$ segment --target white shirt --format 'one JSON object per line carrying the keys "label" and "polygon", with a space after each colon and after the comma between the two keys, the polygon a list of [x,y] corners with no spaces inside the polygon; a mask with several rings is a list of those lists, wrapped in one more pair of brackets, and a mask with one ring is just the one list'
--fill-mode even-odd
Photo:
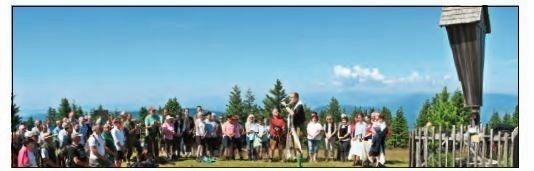
{"label": "white shirt", "polygon": [[259,124],[255,123],[248,122],[250,123],[246,123],[245,127],[247,135],[250,131],[255,132],[259,132]]}
{"label": "white shirt", "polygon": [[49,158],[48,155],[49,154],[47,148],[41,148],[41,155],[42,159],[48,159]]}
{"label": "white shirt", "polygon": [[[88,141],[88,145],[91,147],[96,146],[98,154],[102,156],[105,154],[105,149],[104,145],[105,143],[101,136],[100,136],[93,134],[89,137]],[[90,150],[90,154],[89,159],[98,159],[97,155],[93,153],[94,152]]]}
{"label": "white shirt", "polygon": [[320,133],[323,129],[322,125],[318,122],[309,122],[307,126],[307,134],[308,134],[307,138],[311,140],[319,140],[322,138],[319,135]]}
{"label": "white shirt", "polygon": [[258,136],[262,137],[264,141],[268,140],[269,137],[267,136],[269,135],[268,132],[269,129],[268,126],[262,125],[258,125],[259,129],[258,134]]}
{"label": "white shirt", "polygon": [[206,134],[205,126],[205,122],[199,119],[196,120],[196,125],[195,136],[205,136]]}
{"label": "white shirt", "polygon": [[117,129],[119,128],[115,127],[111,130],[111,134],[114,141],[115,146],[117,150],[118,151],[122,151],[120,145],[124,146],[125,139],[124,132],[122,129]]}
{"label": "white shirt", "polygon": [[386,124],[383,120],[382,122],[373,122],[373,127],[379,127],[381,131],[385,131],[384,130],[386,126]]}
{"label": "white shirt", "polygon": [[58,139],[59,141],[60,147],[62,147],[64,143],[65,137],[67,137],[67,131],[65,129],[61,129],[63,130],[59,131],[58,135]]}

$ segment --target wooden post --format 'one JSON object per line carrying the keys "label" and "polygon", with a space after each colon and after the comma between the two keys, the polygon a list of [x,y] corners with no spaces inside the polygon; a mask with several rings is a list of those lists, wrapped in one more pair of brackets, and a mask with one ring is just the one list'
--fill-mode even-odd
{"label": "wooden post", "polygon": [[426,165],[424,166],[428,167],[428,137],[431,137],[429,136],[428,135],[428,126],[425,126],[425,147],[424,145],[425,149],[424,148],[425,161]]}
{"label": "wooden post", "polygon": [[501,156],[502,147],[501,146],[501,131],[498,131],[498,135],[497,136],[498,140],[497,153],[497,162],[498,166],[500,166]]}
{"label": "wooden post", "polygon": [[518,127],[516,127],[512,133],[511,138],[511,147],[512,147],[510,151],[511,155],[511,163],[512,161],[511,167],[519,167],[518,162],[519,158],[518,157],[519,154],[517,153],[519,152],[518,149],[519,142],[517,142],[516,138],[518,138]]}
{"label": "wooden post", "polygon": [[452,132],[452,149],[453,147],[452,151],[453,149],[452,154],[452,167],[456,167],[455,163],[456,157],[455,159],[456,154],[455,156],[456,150],[456,131],[455,127],[456,129],[455,125],[453,125]]}
{"label": "wooden post", "polygon": [[[464,150],[464,126],[462,125],[460,125],[460,154],[462,154]],[[462,165],[463,161],[464,160],[460,160],[460,166],[464,166]]]}
{"label": "wooden post", "polygon": [[421,146],[421,138],[419,130],[419,128],[417,128],[416,135],[417,136],[416,141],[416,156],[415,154],[416,160],[416,167],[421,167],[421,148],[420,150]]}
{"label": "wooden post", "polygon": [[416,141],[415,137],[416,129],[412,131],[410,137],[411,138],[410,147],[411,151],[410,152],[411,162],[410,167],[414,167],[416,166],[415,163],[415,143]]}
{"label": "wooden post", "polygon": [[509,159],[508,161],[509,158],[508,155],[509,157],[508,152],[508,141],[509,135],[507,131],[504,135],[504,158],[505,162],[504,166],[507,167],[509,167],[508,163]]}
{"label": "wooden post", "polygon": [[473,143],[475,144],[475,151],[473,153],[473,162],[475,167],[478,167],[478,149],[480,146],[480,140],[479,138],[478,142]]}
{"label": "wooden post", "polygon": [[408,140],[408,149],[410,149],[409,154],[410,152],[409,156],[410,155],[408,159],[408,167],[413,167],[412,162],[413,162],[412,155],[413,150],[412,147],[413,147],[412,144],[413,139],[412,137],[412,133],[414,132],[409,131],[411,132],[407,135],[411,138],[409,139]]}
{"label": "wooden post", "polygon": [[494,144],[494,140],[493,129],[490,129],[490,146],[489,150],[490,148],[489,152],[490,150],[489,155],[490,163],[490,167],[493,167],[493,153],[494,147],[493,149]]}
{"label": "wooden post", "polygon": [[448,167],[448,148],[449,136],[448,138],[445,134],[445,167]]}
{"label": "wooden post", "polygon": [[439,137],[438,142],[439,143],[438,150],[438,159],[439,163],[438,161],[439,165],[437,166],[442,167],[441,163],[441,159],[442,145],[442,127],[443,126],[439,125],[438,136]]}
{"label": "wooden post", "polygon": [[481,161],[482,167],[487,167],[487,164],[485,158],[486,160],[486,146],[485,129],[484,127],[482,133],[481,137],[482,141],[481,140],[482,144],[482,148]]}
{"label": "wooden post", "polygon": [[[467,167],[471,167],[469,166],[471,162],[471,136],[468,129],[466,127],[467,136],[468,134],[467,141],[467,148],[466,146],[467,154]],[[472,168],[472,165],[471,166]]]}

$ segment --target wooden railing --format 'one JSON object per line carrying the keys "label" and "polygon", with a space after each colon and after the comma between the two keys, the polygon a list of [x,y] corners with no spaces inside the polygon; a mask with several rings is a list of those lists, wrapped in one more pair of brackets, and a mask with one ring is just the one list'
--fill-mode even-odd
{"label": "wooden railing", "polygon": [[444,129],[440,126],[436,128],[432,126],[418,128],[410,132],[409,151],[409,166],[412,167],[518,167],[518,151],[519,146],[518,137],[518,126],[512,132],[506,131],[500,131],[494,132],[494,129],[486,130],[482,125],[478,127],[454,126],[449,129]]}

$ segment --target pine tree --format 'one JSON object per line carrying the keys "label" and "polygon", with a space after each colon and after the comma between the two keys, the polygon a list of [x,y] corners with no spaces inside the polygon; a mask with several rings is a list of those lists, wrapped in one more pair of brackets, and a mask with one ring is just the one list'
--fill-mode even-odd
{"label": "pine tree", "polygon": [[12,102],[11,107],[11,127],[12,131],[14,131],[16,130],[18,125],[22,122],[22,119],[18,113],[20,110],[19,106],[16,105],[14,101],[15,96],[13,94],[11,97]]}
{"label": "pine tree", "polygon": [[162,115],[163,115],[164,111],[164,109],[160,106],[158,106],[157,113],[157,114]]}
{"label": "pine tree", "polygon": [[67,117],[68,117],[68,115],[71,111],[71,107],[68,100],[69,99],[63,98],[62,97],[60,105],[58,109],[58,117],[62,118]]}
{"label": "pine tree", "polygon": [[[406,118],[405,118],[403,109],[401,106],[396,112],[395,118],[393,120],[392,127],[391,127],[393,132],[391,138],[386,141],[395,148],[406,148],[408,144],[409,135],[408,134],[408,126]],[[389,141],[391,140],[392,142]]]}
{"label": "pine tree", "polygon": [[494,112],[491,117],[489,123],[489,127],[490,129],[494,129],[498,127],[501,123],[501,120],[498,112]]}
{"label": "pine tree", "polygon": [[34,116],[29,116],[31,117],[28,117],[26,121],[25,120],[24,124],[28,130],[31,130],[34,126],[35,121],[33,117]]}
{"label": "pine tree", "polygon": [[76,108],[76,112],[78,115],[78,117],[81,116],[85,115],[84,114],[82,108],[82,106],[78,106],[78,108]]}
{"label": "pine tree", "polygon": [[97,120],[102,114],[104,118],[107,119],[109,115],[108,111],[105,109],[104,109],[102,105],[100,105],[96,108],[98,109],[93,109],[92,113],[91,114],[91,118],[96,120]]}
{"label": "pine tree", "polygon": [[[332,97],[327,108],[326,109],[326,115],[331,115],[334,121],[341,121],[341,116],[342,112],[341,111],[341,107],[338,100],[334,97]],[[326,118],[326,116],[321,116],[321,120],[323,120],[323,122]],[[351,120],[352,119],[349,119],[349,123]]]}
{"label": "pine tree", "polygon": [[168,111],[168,115],[169,114],[173,116],[177,114],[181,113],[182,109],[181,106],[177,100],[177,98],[175,97],[170,99],[169,99],[165,105],[165,109],[169,110]]}
{"label": "pine tree", "polygon": [[352,116],[354,116],[358,114],[366,115],[365,112],[364,114],[361,106],[358,107],[355,107],[352,112]]}
{"label": "pine tree", "polygon": [[457,125],[461,124],[464,125],[469,123],[470,119],[470,117],[469,108],[465,107],[464,100],[462,92],[458,89],[457,89],[451,98],[451,102],[453,106],[454,106],[456,110],[454,114],[455,116],[459,116],[457,117],[451,117],[455,119],[455,120],[451,122],[454,123]]}
{"label": "pine tree", "polygon": [[[243,102],[243,112],[248,115],[249,114],[253,114],[257,116],[260,115],[264,115],[261,110],[259,106],[255,104],[255,98],[251,89],[248,89],[245,94],[245,96]],[[263,116],[266,117],[270,117],[268,116]]]}
{"label": "pine tree", "polygon": [[[392,123],[392,117],[391,112],[387,107],[383,106],[380,112],[380,114],[384,116],[384,120],[388,125]],[[370,113],[374,112],[374,108],[371,108],[372,112]]]}
{"label": "pine tree", "polygon": [[241,122],[245,122],[248,115],[249,114],[244,113],[243,110],[243,102],[241,96],[241,92],[240,88],[236,85],[232,87],[232,91],[230,92],[229,101],[227,105],[226,106],[226,113],[228,114],[235,115],[239,116],[239,121]]}
{"label": "pine tree", "polygon": [[428,121],[430,106],[430,101],[428,100],[427,99],[424,103],[422,108],[418,115],[416,123],[416,127],[421,127],[425,126]]}
{"label": "pine tree", "polygon": [[143,124],[144,122],[145,117],[149,114],[149,113],[146,107],[144,107],[144,106],[140,108],[139,113],[139,119]]}
{"label": "pine tree", "polygon": [[47,117],[51,119],[51,121],[55,121],[58,120],[58,116],[56,111],[57,110],[51,107],[50,106],[47,112]]}
{"label": "pine tree", "polygon": [[450,96],[447,90],[447,87],[444,87],[442,91],[433,98],[433,101],[430,108],[429,113],[428,121],[431,121],[433,125],[438,126],[438,125],[442,125],[445,130],[448,130],[453,124],[457,124],[458,118],[463,117],[456,114],[456,109],[450,100],[449,96]]}
{"label": "pine tree", "polygon": [[512,119],[513,125],[514,127],[518,127],[519,125],[519,109],[517,104],[515,108],[515,109],[512,115]]}
{"label": "pine tree", "polygon": [[512,127],[514,124],[512,119],[509,113],[505,113],[505,114],[502,119],[502,124],[506,126],[507,127]]}
{"label": "pine tree", "polygon": [[[273,89],[270,90],[263,101],[264,105],[264,116],[266,116],[270,117],[273,108],[277,108],[283,118],[284,118],[288,115],[287,111],[283,110],[282,109],[281,101],[285,99],[287,96],[283,87],[282,82],[278,79],[277,79]],[[290,102],[287,99],[286,102]]]}

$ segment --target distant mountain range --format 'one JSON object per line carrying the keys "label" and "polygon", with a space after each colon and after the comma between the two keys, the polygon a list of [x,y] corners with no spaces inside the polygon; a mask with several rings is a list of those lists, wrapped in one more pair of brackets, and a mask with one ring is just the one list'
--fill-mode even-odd
{"label": "distant mountain range", "polygon": [[[335,96],[341,104],[342,109],[349,115],[355,108],[360,106],[369,108],[374,106],[376,110],[385,106],[390,109],[393,116],[397,109],[402,106],[406,117],[408,121],[409,127],[413,127],[413,126],[425,100],[430,99],[435,95],[433,94],[413,94],[409,95],[399,95],[386,100],[370,97],[366,97],[367,100],[355,97]],[[505,112],[512,113],[515,107],[518,103],[518,97],[513,95],[497,94],[485,94],[483,97],[483,106],[481,109],[481,121],[485,123],[489,121],[491,114],[495,111],[499,112],[503,116]],[[313,109],[316,111],[320,111],[326,108],[327,104]],[[348,105],[347,101],[354,101],[356,105]]]}
{"label": "distant mountain range", "polygon": [[[404,110],[409,126],[412,127],[425,100],[430,98],[436,94],[426,94],[422,93],[416,94],[382,94],[360,93],[315,93],[313,94],[301,94],[305,104],[309,105],[313,110],[318,111],[325,109],[332,97],[336,97],[340,103],[344,111],[349,115],[357,106],[368,107],[374,107],[378,109],[384,106],[388,107],[391,111],[393,116],[398,108],[402,106]],[[503,115],[506,112],[513,112],[515,105],[518,104],[518,97],[514,95],[500,94],[484,94],[484,103],[481,112],[481,118],[482,122],[488,122],[492,112],[496,111]],[[20,114],[24,119],[31,115],[37,119],[44,119],[46,115],[46,109],[39,110],[27,110],[23,113]],[[223,114],[224,109],[204,109],[207,111],[211,111],[219,114]],[[133,108],[135,109],[129,110],[134,116],[138,116],[138,108]],[[205,103],[226,103],[226,101],[219,101],[215,102],[211,101]],[[191,115],[195,113],[195,109],[190,107],[190,113]],[[257,100],[257,103],[261,103],[261,100]],[[84,110],[88,110],[91,108],[84,108]]]}

